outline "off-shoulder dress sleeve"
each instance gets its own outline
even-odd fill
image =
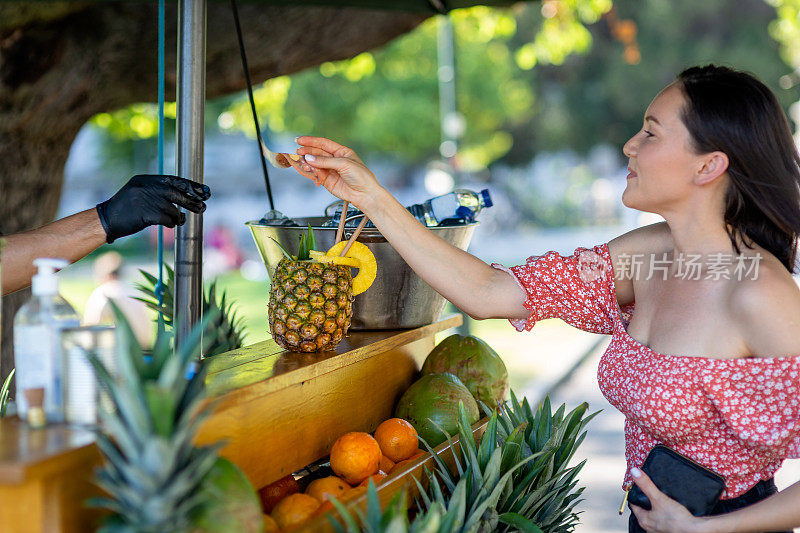
[[[510,319],[511,324],[519,331],[530,331],[539,320],[557,317],[580,329],[595,333],[612,334],[617,303],[614,290],[613,269],[608,246],[604,244],[589,248],[577,248],[573,255],[567,256],[551,251],[543,255],[529,257],[525,264],[509,268],[496,264],[491,266],[505,271],[513,276],[526,294],[525,308],[531,312],[527,319]]]

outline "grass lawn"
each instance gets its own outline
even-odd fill
[[[218,276],[217,281],[217,298],[224,290],[227,295],[226,300],[236,302],[235,306],[238,310],[237,316],[245,316],[247,336],[245,340],[246,344],[250,344],[266,340],[270,338],[266,311],[269,291],[269,283],[251,281],[243,278],[237,270]],[[68,271],[60,276],[60,292],[82,315],[87,299],[96,285],[90,276],[86,273]],[[135,283],[139,280],[135,277],[127,281]]]

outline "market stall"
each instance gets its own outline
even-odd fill
[[[198,439],[199,443],[227,441],[221,453],[240,466],[257,489],[327,456],[333,441],[346,431],[373,431],[380,421],[391,416],[396,400],[413,380],[423,359],[433,347],[435,334],[459,325],[462,317],[453,315],[421,328],[397,331],[377,331],[353,333],[333,351],[320,356],[284,351],[273,341],[266,341],[224,354],[209,361],[208,388],[215,406],[213,415],[202,426]],[[30,429],[17,418],[0,419],[0,520],[4,531],[26,533],[59,531],[80,532],[91,530],[101,513],[84,505],[85,499],[100,494],[92,482],[100,457],[91,431],[55,425],[42,429]]]
[[[194,444],[209,450],[217,443],[222,443],[219,453],[242,471],[255,489],[262,489],[290,475],[315,477],[312,470],[324,464],[338,438],[349,432],[368,434],[395,415],[398,401],[419,376],[424,361],[435,345],[435,335],[462,325],[461,315],[440,317],[445,301],[418,279],[376,229],[365,229],[366,218],[355,228],[344,232],[347,204],[340,210],[338,231],[318,221],[307,223],[314,226],[323,251],[346,242],[341,258],[354,244],[369,252],[373,266],[377,257],[378,273],[372,272],[371,291],[357,300],[351,313],[353,286],[338,287],[348,296],[330,316],[347,315],[346,337],[334,338],[331,349],[310,353],[288,350],[285,340],[274,331],[275,339],[208,357],[200,363],[210,414],[200,425]],[[91,430],[56,424],[36,429],[15,418],[0,419],[0,523],[6,532],[85,531],[93,529],[106,512],[86,505],[86,499],[103,495],[96,483],[98,466],[109,459],[110,447]],[[178,87],[177,174],[203,183],[203,109],[204,105],[205,5],[203,0],[180,1]],[[177,232],[174,301],[175,344],[179,348],[190,339],[193,325],[202,320],[202,215],[189,214],[187,224]],[[424,468],[433,469],[436,458],[429,450],[420,450],[378,481],[378,499],[385,505],[397,494],[417,495]],[[293,228],[277,229],[264,221],[249,223],[265,264],[273,275],[282,256],[269,248],[271,240],[289,247],[298,243]],[[309,3],[443,12],[475,2],[414,1],[402,2],[359,1],[343,2],[322,0]],[[436,228],[445,239],[466,250],[475,225],[469,217],[456,226]],[[471,427],[477,442],[490,420],[479,420],[477,404],[472,399]],[[308,531],[331,530],[329,518],[322,513],[300,526]],[[441,453],[459,444],[457,439],[439,444],[436,450],[450,465],[454,456]],[[352,508],[366,509],[366,495],[362,493],[346,502]],[[348,269],[354,265],[344,262],[341,268]],[[295,249],[283,255],[298,254]]]

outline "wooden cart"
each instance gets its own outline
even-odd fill
[[[201,428],[198,438],[200,444],[226,440],[221,454],[235,462],[247,475],[255,487],[259,488],[326,456],[336,438],[349,431],[373,431],[380,422],[390,417],[400,396],[413,381],[425,357],[433,347],[435,334],[462,324],[461,314],[416,329],[393,331],[353,332],[332,352],[315,355],[284,351],[271,340],[219,355],[209,360],[208,388],[215,406],[213,413]],[[59,426],[31,431],[17,419],[0,419],[0,529],[7,533],[82,532],[93,530],[100,512],[85,507],[81,502],[98,492],[91,482],[94,468],[101,460],[89,431]],[[379,493],[382,501],[388,501],[396,491],[409,489],[412,472],[418,474],[429,457],[423,456],[381,484]],[[320,517],[306,529],[318,531],[330,527],[326,518]]]

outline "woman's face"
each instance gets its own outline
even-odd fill
[[[686,100],[678,85],[672,84],[658,94],[646,110],[643,128],[624,145],[623,152],[629,159],[628,168],[627,185],[622,197],[623,204],[631,208],[663,215],[683,203],[692,190],[692,178],[702,166],[701,156],[691,148],[691,137],[680,116]]]

